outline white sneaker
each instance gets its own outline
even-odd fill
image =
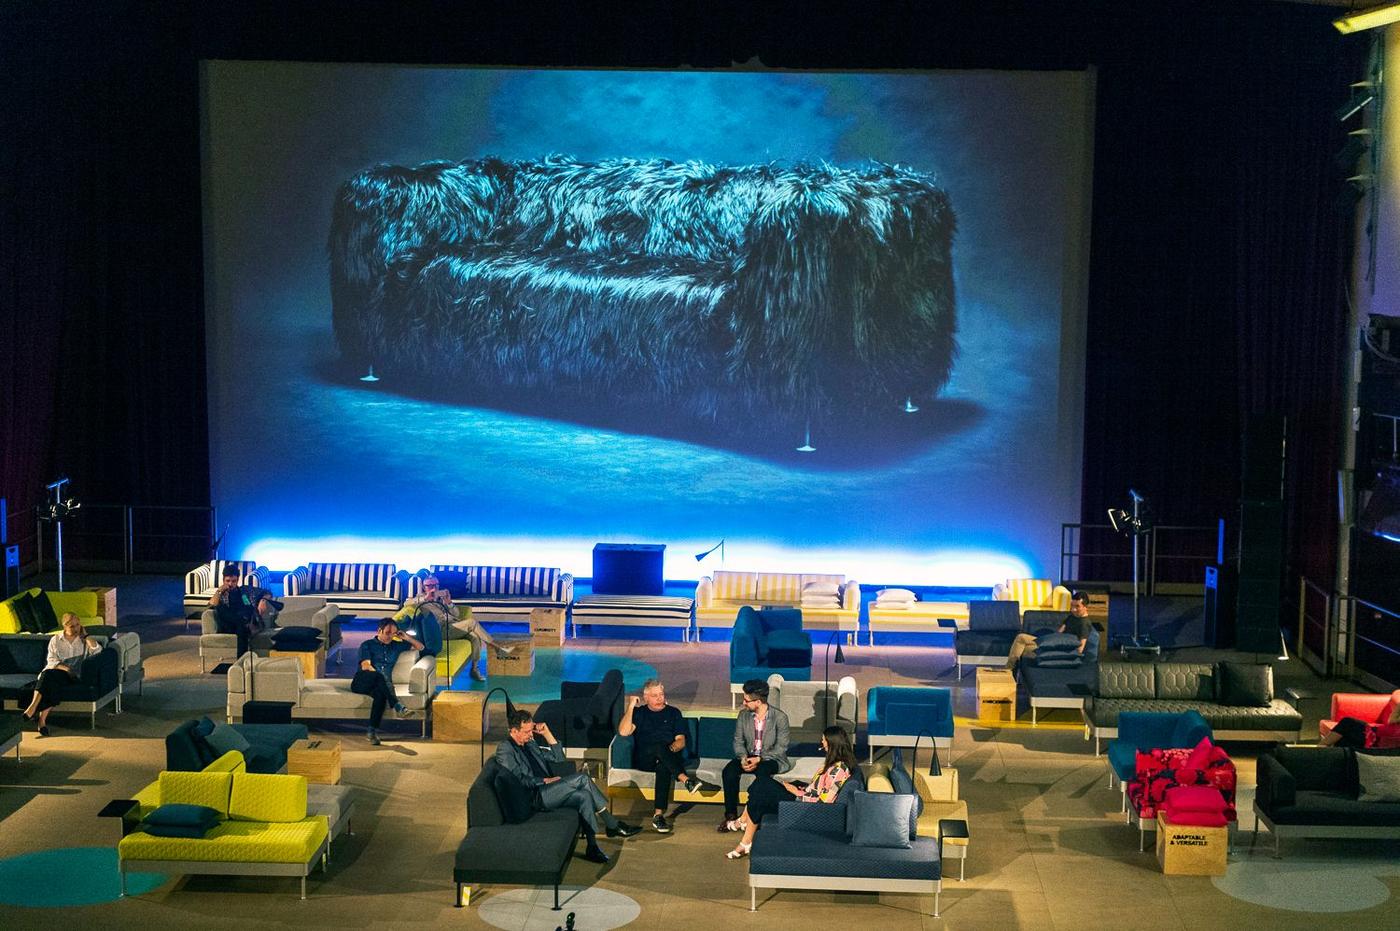
[[[505,655],[512,655],[515,651],[515,646],[495,646],[496,651],[500,654]]]

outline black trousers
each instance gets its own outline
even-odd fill
[[[1365,749],[1366,729],[1366,724],[1358,719],[1350,717],[1345,717],[1336,722],[1332,731],[1339,736],[1337,746],[1348,747],[1359,749]]]
[[[677,776],[686,771],[683,751],[671,751],[668,743],[654,743],[638,748],[633,758],[636,768],[653,772],[655,776],[655,798],[654,807],[664,812],[668,809],[671,797],[672,788]]]
[[[722,772],[722,784],[726,819],[736,818],[739,810],[739,786],[741,778],[744,773],[740,760],[736,758],[728,762]],[[772,781],[772,777],[778,772],[778,764],[774,761],[763,758],[752,772],[755,778],[749,790],[751,795],[761,782]],[[782,787],[776,787],[780,792]],[[765,790],[759,789],[760,793]]]
[[[756,825],[761,825],[765,817],[778,814],[779,802],[795,798],[774,778],[758,778],[751,784],[746,809],[749,820]]]
[[[70,673],[62,669],[52,668],[41,672],[37,681],[36,690],[41,697],[35,713],[60,705],[61,700],[58,696],[63,689],[76,681]]]
[[[381,673],[376,670],[361,670],[356,672],[351,684],[351,692],[372,696],[372,704],[368,726],[373,729],[379,729],[386,707],[399,704],[396,693]]]
[[[248,617],[225,608],[221,607],[215,609],[215,619],[218,632],[222,634],[235,634],[237,641],[237,652],[240,657],[249,650],[250,637],[256,628],[253,621]]]

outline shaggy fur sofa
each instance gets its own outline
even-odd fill
[[[955,218],[947,196],[929,175],[885,164],[846,170],[826,165],[717,167],[697,162],[621,159],[589,163],[556,155],[542,160],[435,162],[413,167],[375,166],[346,181],[335,200],[329,242],[333,327],[346,362],[406,384],[416,379],[474,403],[505,403],[537,388],[555,399],[608,397],[617,409],[666,409],[717,422],[757,416],[766,424],[819,424],[837,414],[895,410],[908,398],[926,403],[947,383],[955,352],[955,304],[951,255]]]

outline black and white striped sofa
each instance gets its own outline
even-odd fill
[[[416,573],[410,580],[409,598],[421,592],[423,579],[430,575],[437,576],[443,587],[450,592],[455,603],[470,605],[474,619],[481,620],[528,622],[531,610],[538,608],[560,608],[568,610],[574,599],[574,580],[572,575],[557,568],[477,566],[435,564]]]
[[[187,618],[202,612],[222,582],[222,574],[226,566],[234,566],[240,571],[240,584],[267,588],[269,570],[253,561],[213,560],[186,573],[183,605]]]
[[[389,617],[398,611],[407,596],[411,577],[407,571],[397,569],[395,564],[350,563],[325,563],[311,562],[288,573],[283,579],[284,595],[315,595],[324,597],[329,604],[334,604],[342,613],[362,617]]]

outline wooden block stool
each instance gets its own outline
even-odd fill
[[[303,775],[309,782],[332,785],[339,784],[341,776],[341,745],[339,740],[323,738],[311,738],[296,741],[289,748],[287,754],[286,772],[290,775]]]
[[[561,647],[564,639],[566,611],[561,608],[536,608],[531,610],[530,619],[531,639],[535,647]]]
[[[1009,670],[980,667],[976,671],[976,681],[979,721],[990,723],[1005,723],[1014,721],[1016,714],[1016,700],[1017,686],[1013,675]]]
[[[486,650],[488,654],[487,665],[488,677],[502,676],[507,677],[523,677],[533,675],[534,663],[533,641],[529,637],[511,636],[513,637],[499,636],[495,638],[499,646],[512,648],[512,654],[503,654],[491,649]]]
[[[483,739],[483,728],[489,728],[489,717],[484,700],[486,693],[482,691],[440,691],[433,701],[433,739],[444,741],[479,741]]]
[[[1217,876],[1226,874],[1229,843],[1229,826],[1209,827],[1170,824],[1162,813],[1157,815],[1156,857],[1165,875],[1188,875]]]

